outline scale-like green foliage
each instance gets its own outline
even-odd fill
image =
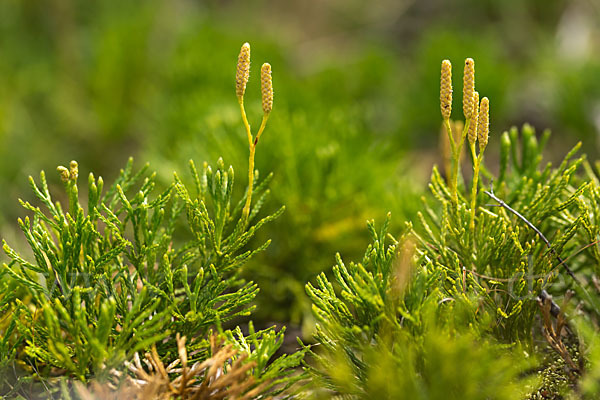
[[[406,235],[398,242],[387,233],[388,219],[379,233],[371,222],[368,226],[373,238],[361,263],[345,265],[339,256],[333,270],[334,284],[323,274],[317,278],[317,286],[307,284],[307,291],[313,303],[313,310],[318,322],[315,338],[318,344],[313,353],[316,364],[311,370],[325,391],[317,393],[317,397],[327,397],[336,394],[343,398],[479,399],[483,398],[512,399],[517,394],[525,395],[529,386],[519,376],[529,364],[525,357],[477,334],[476,330],[469,330],[468,325],[475,311],[467,300],[459,299],[451,304],[438,287],[443,273],[431,263],[426,263],[413,271],[412,255],[415,249]],[[482,364],[481,368],[473,368],[474,364]],[[386,246],[386,236],[392,243]]]
[[[77,185],[78,165],[73,161],[69,169],[59,166],[69,201],[67,212],[51,198],[45,174],[41,173],[39,186],[31,177],[30,184],[44,208],[22,201],[22,205],[34,215],[18,222],[31,248],[34,261],[29,261],[5,242],[3,248],[12,261],[2,267],[3,280],[0,301],[2,339],[0,343],[2,366],[8,366],[16,358],[25,369],[43,381],[58,371],[83,381],[104,377],[138,352],[146,351],[155,343],[159,355],[169,361],[177,352],[175,332],[189,337],[190,362],[201,361],[209,356],[207,340],[213,329],[236,317],[249,315],[258,289],[254,282],[244,282],[239,276],[240,269],[249,258],[269,245],[269,241],[254,249],[247,249],[247,243],[261,226],[277,217],[284,209],[258,220],[258,214],[267,194],[269,177],[255,186],[254,191],[257,200],[248,219],[240,217],[245,196],[236,203],[232,200],[234,173],[220,158],[215,171],[205,163],[201,174],[190,161],[193,183],[191,191],[177,175],[167,189],[155,191],[155,174],[148,175],[146,167],[134,174],[132,159],[112,187],[103,192],[103,179],[89,175],[87,213],[80,204]],[[237,327],[237,335],[225,332],[230,341],[242,347],[259,366],[250,372],[257,383],[273,381],[264,389],[278,392],[299,378],[289,376],[290,370],[302,360],[303,352],[272,360],[282,342],[283,330],[277,333],[273,328],[256,333],[252,330],[247,339]]]

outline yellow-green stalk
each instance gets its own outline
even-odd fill
[[[243,218],[247,223],[251,203],[254,179],[254,162],[256,146],[264,130],[273,105],[273,93],[271,69],[270,64],[264,63],[261,68],[261,88],[262,100],[263,118],[258,132],[256,136],[253,140],[250,132],[249,136],[250,140],[249,148],[250,152],[249,157],[249,169],[248,173],[249,183],[246,201],[242,212]]]
[[[474,237],[474,225],[476,201],[480,165],[482,153],[477,156],[475,146],[477,138],[478,117],[479,107],[479,93],[474,91],[472,109],[472,118],[473,120],[469,128],[468,135],[467,133],[468,138],[473,161],[473,176],[471,200],[471,214],[470,229],[472,237]]]
[[[471,204],[471,220],[470,227],[474,238],[475,199],[476,200],[479,169],[484,152],[488,142],[489,130],[489,99],[485,96],[481,101],[478,113],[474,113],[474,118],[477,114],[477,137],[479,145],[479,153],[477,157],[474,157],[474,175]],[[475,147],[473,142],[471,150],[474,155],[475,152]]]
[[[446,125],[442,124],[440,131],[440,147],[443,160],[443,171],[446,176],[450,176],[451,172],[452,172],[453,160],[454,155],[451,148],[447,130]],[[451,119],[449,122],[455,142],[459,140],[459,137],[462,131],[465,123],[461,120],[457,120],[455,121]],[[462,162],[464,154],[464,152],[459,155],[459,162]]]

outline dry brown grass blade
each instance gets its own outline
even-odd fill
[[[252,375],[252,369],[256,367],[256,363],[248,360],[248,354],[239,351],[230,344],[223,346],[221,339],[216,336],[210,338],[211,357],[203,362],[198,362],[191,366],[188,363],[188,354],[186,348],[186,338],[177,336],[178,358],[166,367],[160,358],[155,347],[142,358],[137,353],[131,362],[124,363],[130,375],[123,379],[124,373],[117,371],[113,371],[114,382],[102,384],[95,382],[88,387],[82,384],[75,384],[75,389],[82,400],[115,399],[152,400],[169,400],[173,399],[194,400],[216,400],[227,399],[250,400],[265,394],[271,381],[262,382],[258,384]]]

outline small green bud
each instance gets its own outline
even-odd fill
[[[66,183],[67,182],[69,181],[70,177],[70,173],[68,169],[66,167],[62,166],[58,166],[57,169],[61,177],[61,180]]]
[[[103,188],[103,179],[100,175],[97,180],[97,184],[98,190],[97,189],[98,196],[100,196],[102,192]]]
[[[70,179],[74,181],[76,181],[78,177],[78,163],[74,160],[73,159],[70,163]]]

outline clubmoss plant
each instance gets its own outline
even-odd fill
[[[501,135],[500,174],[495,177],[486,171],[488,190],[479,190],[480,172],[489,134],[489,100],[485,96],[480,102],[476,128],[479,153],[475,151],[475,129],[471,128],[468,135],[473,162],[473,176],[470,206],[459,190],[458,205],[454,205],[453,184],[446,185],[434,167],[430,188],[441,208],[426,205],[424,214],[420,215],[422,230],[415,232],[421,245],[417,247],[426,258],[438,265],[445,276],[441,288],[450,302],[469,298],[481,319],[494,322],[479,325],[479,329],[490,333],[500,342],[525,345],[529,352],[544,358],[542,370],[567,383],[560,388],[547,384],[552,380],[542,375],[544,385],[537,393],[559,393],[576,389],[582,370],[578,334],[568,326],[556,303],[549,303],[549,290],[561,298],[574,289],[581,304],[586,304],[593,316],[598,314],[594,291],[590,289],[589,277],[597,273],[597,255],[596,194],[597,177],[583,156],[575,158],[579,145],[569,152],[562,163],[553,169],[552,164],[541,165],[542,152],[549,135],[546,131],[539,141],[530,126],[524,126],[520,134],[516,128]],[[577,172],[582,166],[587,171],[583,176]],[[563,371],[560,379],[555,371]],[[564,367],[554,368],[557,362]]]
[[[369,224],[372,240],[361,263],[345,264],[338,254],[331,279],[323,274],[306,287],[317,323],[314,352],[316,365],[309,369],[326,389],[322,397],[337,395],[346,398],[445,398],[476,399],[487,398],[528,399],[551,398],[594,398],[596,388],[598,341],[590,337],[598,333],[599,297],[599,206],[598,171],[582,156],[576,157],[580,144],[570,151],[558,166],[540,163],[549,132],[538,138],[530,125],[501,134],[499,175],[495,176],[483,165],[490,132],[488,97],[481,98],[472,88],[473,63],[466,60],[463,108],[466,117],[461,137],[451,130],[451,72],[449,60],[443,61],[440,94],[442,116],[451,149],[453,168],[446,181],[434,166],[430,184],[432,198],[424,197],[424,206],[414,227],[410,222],[397,240],[387,233],[388,220],[379,233]],[[474,176],[469,190],[458,178],[459,149],[467,138],[472,153]],[[444,344],[437,348],[435,338],[442,337]],[[563,305],[580,303],[576,311]],[[497,380],[499,370],[507,380]]]
[[[488,141],[489,129],[489,100],[484,97],[481,101],[477,126],[479,154],[474,154],[475,143],[470,140],[476,175],[473,179],[470,205],[461,194],[458,204],[454,204],[452,185],[447,186],[435,167],[430,186],[435,198],[441,202],[442,214],[426,205],[425,212],[419,216],[424,230],[417,236],[422,239],[424,254],[443,265],[446,273],[450,273],[448,296],[452,297],[469,291],[469,285],[483,300],[483,304],[488,304],[495,316],[514,322],[497,324],[494,328],[501,337],[511,341],[518,338],[531,342],[530,332],[537,309],[534,299],[547,284],[557,277],[549,272],[556,271],[553,265],[556,260],[554,250],[548,252],[546,243],[517,216],[501,207],[498,213],[483,205],[491,198],[478,190],[479,167]],[[571,191],[567,183],[573,179],[576,168],[583,162],[584,157],[571,161],[576,149],[571,152],[560,166],[553,170],[548,166],[541,172],[536,172],[545,139],[539,144],[531,128],[525,127],[523,131],[523,148],[521,158],[528,167],[527,172],[517,170],[508,175],[508,152],[517,160],[519,143],[517,131],[513,130],[513,138],[504,135],[501,159],[500,175],[494,179],[493,193],[500,194],[498,198],[509,198],[530,199],[512,208],[518,210],[527,210],[525,218],[535,226],[548,221],[538,219],[541,213],[545,219],[563,204],[572,204],[583,189]],[[565,226],[555,225],[555,232],[564,232],[564,236],[556,241],[563,247],[577,231],[577,221],[558,219],[565,222]],[[509,219],[505,220],[504,211]],[[493,277],[488,279],[481,276]]]
[[[230,348],[239,349],[225,357],[241,371],[226,382],[244,382],[245,391],[258,396],[281,393],[292,383],[302,378],[301,374],[290,375],[303,357],[303,351],[274,359],[283,341],[283,330],[277,332],[272,328],[244,335],[240,329],[228,330],[234,319],[250,315],[254,307],[251,303],[259,291],[257,285],[240,278],[240,270],[249,258],[268,247],[270,240],[252,249],[247,245],[259,228],[281,215],[283,206],[273,214],[258,218],[267,195],[270,176],[261,181],[251,181],[245,196],[234,201],[234,171],[219,158],[215,170],[205,162],[200,173],[192,160],[189,164],[193,185],[187,185],[176,173],[171,184],[158,191],[155,173],[148,174],[148,165],[134,173],[132,158],[114,184],[105,190],[103,178],[89,174],[87,203],[82,202],[78,185],[79,165],[73,160],[68,167],[57,167],[69,201],[66,208],[52,198],[44,171],[40,175],[40,184],[30,177],[30,185],[40,204],[20,203],[32,215],[17,221],[31,249],[32,261],[3,241],[3,249],[11,261],[1,267],[0,322],[0,353],[2,366],[21,365],[23,373],[13,378],[18,381],[30,376],[38,383],[27,389],[10,384],[8,393],[27,397],[33,393],[50,391],[59,375],[86,383],[92,380],[106,380],[137,354],[151,349],[155,365],[168,365],[183,354],[190,364],[204,365],[211,356],[209,341],[216,329]],[[270,68],[267,64],[263,69],[263,106],[266,120],[272,106],[272,89],[270,85]],[[241,63],[236,81],[238,92],[243,97],[248,65]],[[259,198],[252,207],[249,199],[253,192]],[[178,336],[188,337],[184,351]],[[253,141],[255,147],[265,123]],[[249,176],[259,175],[251,168]]]

